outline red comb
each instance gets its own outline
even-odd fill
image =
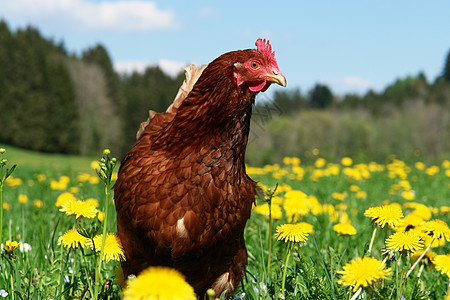
[[[272,52],[272,48],[269,42],[269,40],[259,38],[255,43],[256,47],[257,45],[257,50],[262,54],[266,56],[269,61],[270,62],[276,65],[275,52]]]
[[[266,39],[258,39],[255,44],[259,52],[264,55],[270,60],[275,58],[275,52],[272,52],[272,47],[269,43],[269,41],[268,39],[266,43]]]

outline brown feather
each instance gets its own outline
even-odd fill
[[[255,94],[245,86],[238,87],[234,75],[236,62],[243,63],[250,58],[267,59],[256,50],[245,50],[226,53],[199,70],[191,68],[186,71],[187,77],[174,102],[164,114],[150,111],[148,120],[142,123],[137,135],[138,140],[122,161],[117,182],[114,186],[118,234],[123,244],[126,260],[123,264],[124,275],[137,274],[149,266],[162,265],[175,268],[182,272],[200,297],[204,297],[207,288],[213,288],[219,296],[225,289],[228,296],[232,295],[244,274],[248,259],[243,234],[255,197],[255,183],[246,175],[244,160],[251,115]]]

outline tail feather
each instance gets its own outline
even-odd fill
[[[177,94],[173,102],[166,111],[168,113],[175,113],[178,108],[184,100],[188,95],[199,78],[204,70],[208,65],[202,65],[198,68],[193,64],[191,64],[185,68],[185,74],[186,78],[183,83],[179,89]],[[149,110],[149,117],[146,121],[141,123],[138,131],[135,138],[139,139],[140,138],[145,128],[151,121],[156,114],[156,111]]]

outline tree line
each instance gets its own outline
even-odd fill
[[[143,74],[120,75],[116,73],[106,49],[100,44],[82,52],[80,56],[69,53],[62,43],[57,43],[42,36],[37,29],[30,27],[12,32],[5,21],[0,21],[0,142],[38,151],[91,155],[97,153],[106,147],[111,148],[118,156],[124,153],[133,145],[139,124],[148,117],[148,110],[164,111],[171,103],[184,78],[182,74],[176,78],[169,77],[157,67],[148,67]]]
[[[185,76],[181,73],[176,78],[170,77],[157,67],[148,67],[143,73],[119,74],[115,71],[107,51],[101,44],[83,51],[80,56],[68,52],[63,44],[43,37],[36,28],[29,27],[12,32],[5,21],[0,21],[0,142],[38,151],[91,155],[98,153],[107,146],[118,156],[122,155],[133,145],[138,125],[148,117],[148,110],[163,111],[171,104]],[[370,91],[363,95],[336,96],[325,84],[316,84],[308,93],[302,93],[299,89],[276,92],[270,102],[257,102],[252,128],[256,142],[252,144],[266,150],[257,152],[250,160],[259,165],[287,154],[302,156],[307,148],[321,139],[327,140],[326,128],[314,128],[317,121],[310,117],[323,118],[321,126],[330,123],[333,116],[353,115],[362,116],[362,120],[377,120],[403,112],[420,103],[425,107],[434,105],[450,112],[450,51],[441,74],[434,82],[429,82],[423,74],[397,80],[381,92]],[[318,136],[310,141],[283,135],[294,132],[279,129],[289,127],[296,128],[297,134],[302,131],[310,132],[323,130],[324,137]],[[263,119],[268,126],[262,126],[260,113],[272,111],[270,120]],[[449,145],[435,151],[450,153]],[[450,130],[447,120],[439,126]],[[356,119],[350,117],[349,124],[357,124]],[[347,135],[356,130],[349,125]],[[342,152],[347,151],[353,146],[349,143]],[[316,146],[332,148],[324,143]],[[251,144],[248,152],[253,152]],[[335,153],[341,153],[334,148]]]

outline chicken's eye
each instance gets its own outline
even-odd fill
[[[259,68],[260,65],[259,62],[255,61],[251,61],[253,62],[250,62],[250,67],[255,70]]]

